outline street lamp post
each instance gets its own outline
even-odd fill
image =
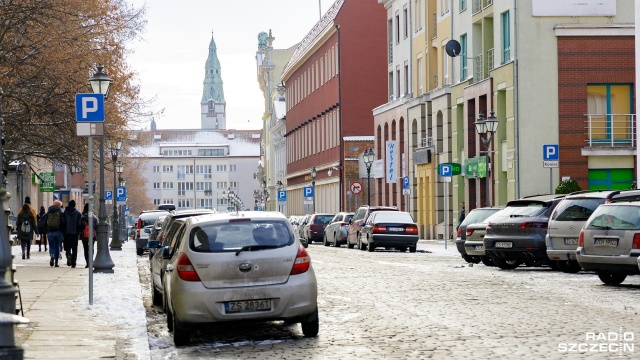
[[[105,194],[104,183],[105,178],[104,171],[104,135],[100,135],[99,150],[100,160],[100,177],[99,220],[97,232],[98,247],[93,271],[99,273],[113,273],[114,264],[110,256],[108,241],[108,225],[106,222]],[[104,67],[98,63],[97,72],[88,80],[94,93],[99,93],[104,95],[106,100],[111,80],[103,71]],[[88,242],[92,247],[92,241]]]
[[[311,171],[312,184],[313,192],[313,204],[312,213],[314,213],[315,215],[316,209],[316,199],[315,201],[316,196],[315,191],[316,193],[315,186],[315,180],[317,175],[317,171],[315,166],[314,166]]]
[[[486,164],[486,206],[491,207],[490,184],[490,148],[493,135],[497,130],[498,125],[498,121],[494,114],[492,110],[488,119],[484,119],[481,113],[479,119],[475,123],[476,130],[480,137],[479,137],[485,148]],[[484,133],[487,137],[483,137]]]
[[[113,180],[113,206],[112,229],[112,240],[110,246],[110,250],[122,250],[122,244],[120,240],[119,231],[119,223],[116,196],[116,173],[122,174],[123,170],[123,167],[121,163],[117,162],[118,154],[122,147],[122,142],[119,138],[110,148],[111,154],[114,167]]]
[[[363,158],[367,171],[367,194],[368,206],[371,206],[370,199],[370,180],[371,168],[374,161],[375,154],[373,150],[374,149],[367,149],[364,151]]]
[[[278,180],[276,184],[277,186],[278,194],[279,196],[279,193],[282,189],[283,188],[283,184],[282,181]],[[282,212],[280,202],[279,204],[280,199],[278,195],[277,199],[278,205],[278,211],[281,212]]]

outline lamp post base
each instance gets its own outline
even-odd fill
[[[114,265],[109,253],[108,236],[108,224],[103,222],[98,224],[97,238],[98,246],[96,257],[93,264],[94,266],[93,273],[114,273],[113,269]]]

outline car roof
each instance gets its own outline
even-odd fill
[[[173,218],[177,215],[187,215],[192,214],[196,215],[203,214],[216,213],[216,211],[209,209],[183,209],[181,210],[176,210],[171,212],[170,214]]]
[[[246,219],[255,220],[281,220],[288,221],[285,215],[279,212],[275,211],[240,211],[238,212],[220,213],[216,213],[204,214],[191,217],[189,219],[194,222],[217,220]]]
[[[152,210],[148,211],[143,211],[140,215],[139,217],[143,217],[144,218],[162,216],[163,214],[167,215],[170,213],[169,212],[165,210]]]

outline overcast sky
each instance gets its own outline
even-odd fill
[[[275,40],[273,45],[275,49],[286,49],[302,40],[320,18],[319,8],[321,3],[322,15],[333,4],[335,0],[254,0],[234,1],[212,0],[127,0],[135,6],[145,5],[147,9],[147,24],[142,40],[129,45],[134,53],[129,56],[128,63],[138,73],[143,98],[157,97],[155,110],[164,109],[164,113],[155,118],[158,129],[189,129],[200,128],[200,103],[203,89],[204,69],[212,32],[217,46],[227,108],[227,129],[261,129],[264,104],[257,80],[255,55],[258,42],[257,37],[260,32],[272,30]]]

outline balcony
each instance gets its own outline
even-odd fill
[[[587,146],[590,148],[636,148],[636,135],[635,114],[587,114],[587,135],[588,133]]]
[[[438,20],[437,12],[435,13],[433,13],[433,32],[432,39],[435,39],[437,36],[437,18]]]
[[[389,42],[388,54],[389,60],[389,64],[393,64],[393,42]]]
[[[474,76],[473,78],[475,83],[482,81],[484,78],[483,59],[483,55],[481,54],[474,57]]]

